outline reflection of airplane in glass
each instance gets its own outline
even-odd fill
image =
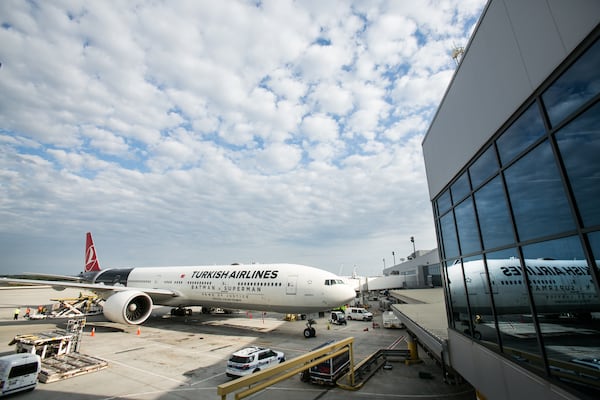
[[[297,314],[314,313],[331,309],[347,304],[356,297],[354,289],[343,282],[341,278],[329,272],[308,266],[291,264],[243,264],[200,266],[178,266],[139,268],[100,269],[91,235],[87,233],[85,271],[78,277],[63,277],[59,280],[3,279],[7,282],[49,285],[59,289],[70,287],[85,289],[95,292],[105,300],[103,308],[104,314],[110,321],[128,324],[142,324],[150,315],[154,304],[176,307],[181,311],[183,307],[194,306],[279,312]],[[314,330],[309,323],[304,336],[314,336]],[[46,279],[56,279],[60,277],[48,275]]]
[[[562,260],[526,259],[526,272],[529,279],[537,313],[544,314],[552,314],[569,313],[580,316],[589,316],[589,312],[600,312],[600,303],[586,260]],[[495,307],[498,314],[531,314],[524,273],[518,258],[513,259],[491,260],[487,261]],[[472,313],[477,314],[489,314],[491,309],[490,289],[487,283],[483,260],[464,262],[466,286]],[[448,276],[453,310],[462,314],[467,312],[467,303],[461,282],[460,265],[457,264],[448,268]]]

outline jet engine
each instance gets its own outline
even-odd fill
[[[113,322],[134,325],[142,324],[151,314],[153,303],[151,299],[147,294],[140,291],[126,290],[111,295],[105,302],[103,306],[103,311],[106,318]]]

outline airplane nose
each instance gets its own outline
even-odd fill
[[[345,285],[343,293],[344,297],[343,301],[346,303],[348,303],[352,301],[356,297],[356,293],[354,289],[351,286]]]

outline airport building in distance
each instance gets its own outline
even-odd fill
[[[422,143],[430,196],[433,207],[448,316],[447,358],[452,367],[476,388],[481,399],[553,399],[600,398],[600,109],[600,0],[490,0],[463,54],[455,73]]]

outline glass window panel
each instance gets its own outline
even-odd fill
[[[512,204],[515,221],[520,240],[526,240],[567,231],[574,229],[574,222],[566,198],[552,151],[547,141],[541,144],[505,171],[508,194]]]
[[[498,176],[491,181],[474,194],[475,202],[479,219],[484,248],[488,249],[497,247],[514,242],[514,236],[508,207],[502,184],[501,178]]]
[[[538,139],[545,134],[545,128],[537,104],[533,103],[497,140],[496,144],[502,165],[506,165],[512,161],[515,157],[531,145]]]
[[[588,235],[589,240],[592,248],[593,257],[596,263],[596,266],[598,272],[599,270],[598,276],[600,276],[600,232],[593,232]]]
[[[459,259],[454,262],[449,262],[447,268],[446,274],[448,281],[448,293],[450,297],[451,321],[451,326],[463,333],[466,320],[467,330],[470,319],[467,304],[462,265]],[[470,336],[469,332],[466,333]]]
[[[597,203],[600,198],[600,163],[598,159],[600,152],[600,103],[598,103],[562,129],[555,135],[574,194],[579,211],[585,226],[600,225],[600,208]]]
[[[497,350],[498,344],[498,340],[497,331],[491,304],[490,288],[488,283],[488,279],[482,256],[477,256],[463,260],[463,267],[465,278],[467,295],[469,300],[472,321],[471,328],[472,337]]]
[[[457,206],[455,208],[454,213],[455,211],[456,222],[458,230],[458,235],[460,246],[460,250],[461,254],[467,254],[476,252],[481,250],[478,232],[472,199],[469,197]]]
[[[442,235],[444,255],[444,258],[448,259],[457,257],[459,255],[458,246],[454,222],[453,217],[453,213],[451,212],[442,217],[440,220],[440,226]]]
[[[495,309],[498,321],[498,327],[502,343],[502,351],[514,361],[542,373],[544,372],[544,365],[541,359],[540,348],[536,335],[535,326],[531,317],[531,309],[527,289],[522,272],[521,264],[516,249],[509,249],[486,254],[487,263]]]
[[[447,190],[443,193],[441,194],[437,200],[438,212],[439,216],[445,212],[450,209],[452,204],[451,203],[450,192],[451,191]]]
[[[600,322],[596,313],[600,312],[600,303],[580,241],[577,235],[561,239],[539,243],[523,247],[527,273],[534,303],[537,313],[551,375],[567,384],[591,384],[600,389],[600,371],[578,364],[574,361],[598,355],[600,339]]]
[[[456,204],[462,200],[470,192],[470,188],[467,174],[463,173],[453,185],[452,183],[451,189],[453,204]]]
[[[476,188],[495,173],[498,169],[498,163],[495,151],[493,146],[490,146],[473,164],[470,168],[469,171],[473,187]]]
[[[542,98],[547,110],[548,115],[552,126],[555,126],[589,100],[600,92],[600,41],[596,41],[588,50],[543,93]]]

